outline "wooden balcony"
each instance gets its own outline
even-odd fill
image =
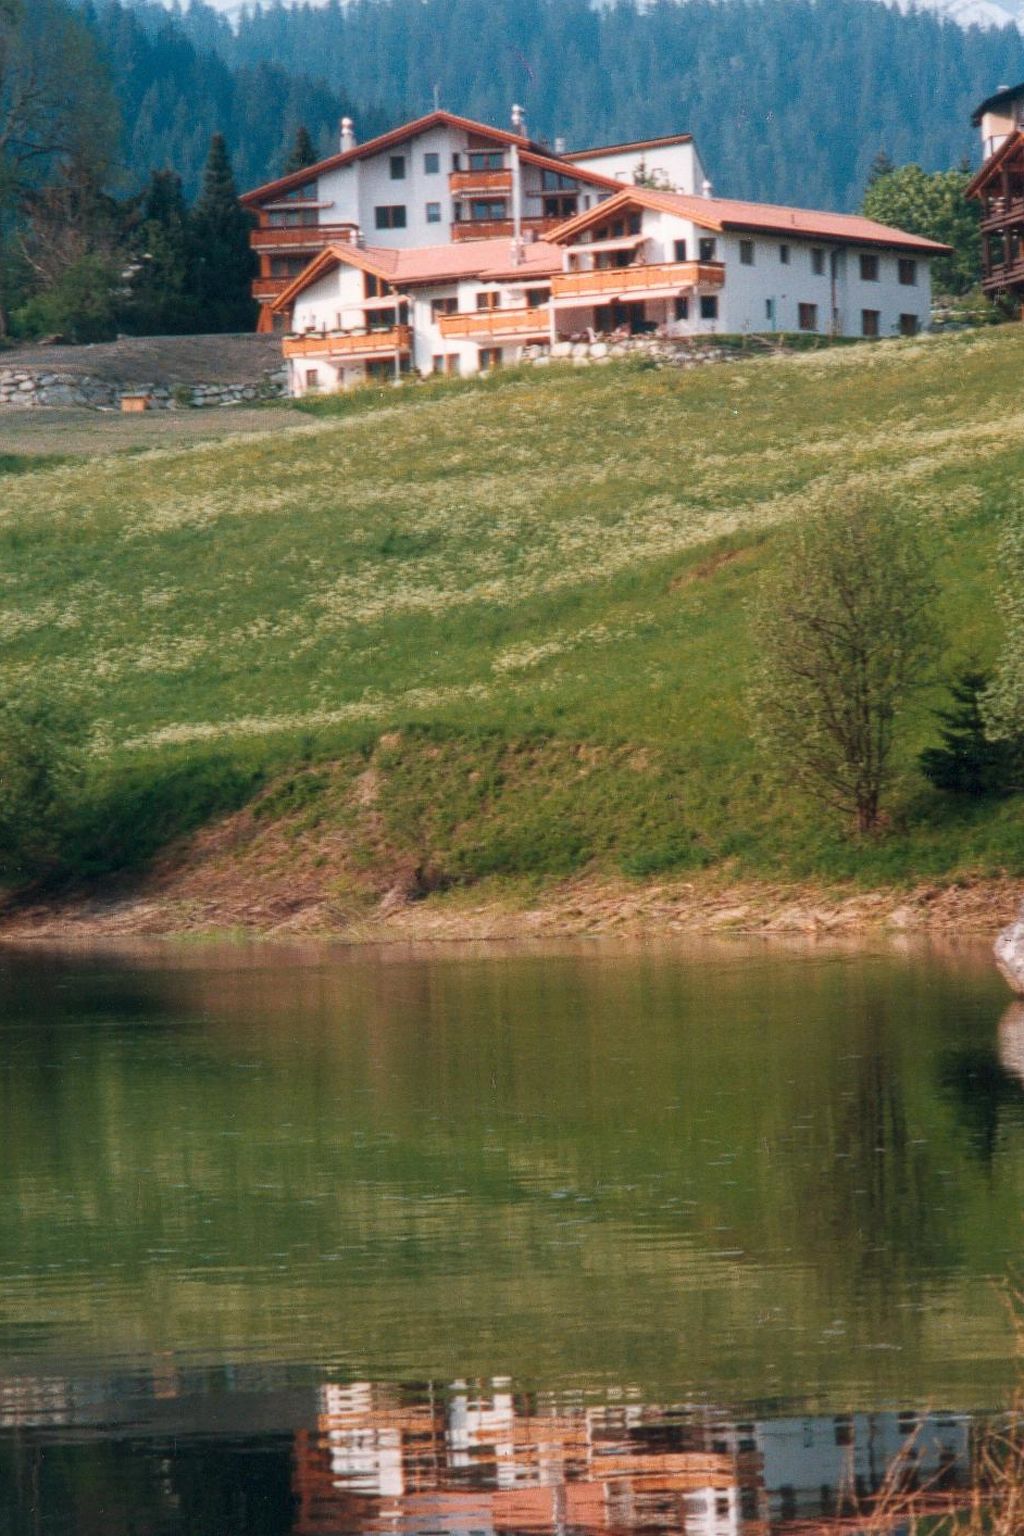
[[[464,195],[481,194],[485,195],[502,194],[512,195],[512,177],[510,169],[495,169],[493,170],[469,170],[452,172],[449,177],[449,185],[452,195]]]
[[[549,310],[547,304],[535,308],[493,309],[441,315],[439,319],[439,328],[444,339],[464,339],[471,340],[509,337],[514,338],[536,337],[545,339],[549,333]]]
[[[981,229],[985,234],[1024,222],[1024,197],[1005,201],[1001,198],[992,200],[984,211],[981,222]]]
[[[283,340],[283,353],[286,358],[297,357],[356,360],[390,355],[410,351],[411,334],[409,326],[398,326],[383,330],[376,330],[363,333],[309,333],[304,335],[286,336]]]
[[[555,274],[552,279],[552,295],[554,299],[578,298],[583,302],[626,295],[642,301],[645,291],[679,290],[698,287],[720,288],[725,280],[724,263],[674,262],[648,264]]]
[[[257,299],[275,299],[294,278],[288,277],[260,277],[253,280],[251,287],[253,297]]]
[[[251,230],[250,241],[252,249],[259,251],[306,249],[316,251],[331,243],[353,243],[357,226],[350,224],[331,225],[321,224],[308,226],[280,228],[260,226]]]
[[[512,238],[514,231],[513,220],[509,218],[504,220],[475,221],[467,220],[456,222],[451,225],[451,239],[456,242],[493,238]],[[541,217],[524,217],[521,223],[521,227],[524,233],[530,233],[541,239],[546,232],[566,222],[564,217],[545,218]]]

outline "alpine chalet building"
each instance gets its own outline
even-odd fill
[[[860,217],[715,198],[691,136],[682,135],[566,153],[528,139],[518,108],[509,133],[439,110],[359,146],[345,118],[340,154],[244,195],[258,222],[251,239],[259,257],[260,331],[281,330],[293,394],[332,391],[408,373],[470,374],[518,359],[523,348],[648,333],[669,337],[785,331],[871,337],[915,334],[927,326],[930,312],[930,260],[948,248]]]
[[[984,161],[965,193],[982,204],[982,290],[991,297],[1006,295],[1024,304],[1024,84],[1001,88],[977,107],[971,121],[980,129]]]

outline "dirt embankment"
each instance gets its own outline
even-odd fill
[[[705,933],[851,938],[879,933],[991,937],[1014,916],[1023,894],[1019,880],[986,878],[878,889],[731,879],[720,870],[643,882],[598,873],[526,884],[498,879],[433,891],[428,873],[404,860],[380,856],[371,867],[354,867],[348,835],[342,828],[297,828],[288,818],[268,824],[251,808],[223,820],[168,853],[142,879],[98,892],[70,894],[57,900],[11,904],[0,916],[0,940],[61,942],[141,937],[245,934],[255,937],[321,937],[350,942],[551,938],[575,936],[659,937]]]

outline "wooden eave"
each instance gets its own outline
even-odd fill
[[[979,197],[992,176],[1002,169],[1007,159],[1012,158],[1014,152],[1024,147],[1024,133],[1016,129],[1004,142],[985,162],[964,190],[964,196],[971,199]]]
[[[709,213],[706,217],[698,217],[692,213],[680,214],[679,208],[650,189],[634,187],[625,187],[616,195],[579,214],[545,234],[545,242],[557,244],[569,243],[581,232],[595,224],[603,222],[610,216],[629,208],[648,209],[671,212],[705,228],[711,229],[719,233],[723,232],[723,224]],[[616,186],[622,187],[621,183],[615,182]]]
[[[617,192],[623,189],[624,182],[571,164],[564,158],[549,155],[530,150],[520,150],[520,159],[522,163],[531,165],[569,177],[579,182],[606,188]]]
[[[271,303],[270,307],[275,313],[287,309],[304,290],[335,265],[348,265],[369,273],[388,283],[394,283],[395,274],[374,261],[356,247],[330,245],[321,250],[311,261]]]
[[[521,149],[542,153],[541,147],[524,137],[441,110],[436,110],[345,151],[244,193],[239,200],[246,206],[256,206],[329,171],[335,170],[382,152],[441,125],[461,128],[477,136],[504,145],[518,144]]]
[[[693,142],[693,135],[689,133],[677,135],[667,135],[645,140],[594,146],[586,149],[567,152],[562,158],[570,160],[624,152],[632,150],[643,150],[654,149]]]

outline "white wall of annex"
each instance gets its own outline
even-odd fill
[[[699,193],[705,174],[695,145],[690,142],[645,150],[599,151],[573,162],[578,168],[585,168],[628,184],[633,184],[635,175],[642,167],[648,176],[656,176],[663,181],[666,188],[687,194]]]

